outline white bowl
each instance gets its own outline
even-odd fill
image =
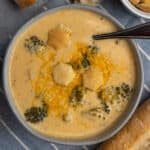
[[[137,8],[128,0],[121,0],[121,1],[126,7],[126,8],[136,15],[147,19],[150,19],[150,13],[145,12]]]

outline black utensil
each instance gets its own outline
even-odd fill
[[[150,39],[150,22],[146,23],[138,25],[137,25],[133,27],[125,29],[115,32],[110,33],[102,34],[93,35],[92,38],[95,40],[109,39],[120,38],[125,38],[140,39]]]

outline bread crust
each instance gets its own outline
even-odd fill
[[[37,1],[35,0],[15,0],[15,1],[19,7],[23,8],[28,7],[32,5]]]
[[[124,128],[116,135],[112,138],[101,145],[97,150],[150,150],[150,99],[149,99],[138,109],[130,120]],[[144,148],[146,147],[147,149]]]

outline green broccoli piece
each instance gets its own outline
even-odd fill
[[[24,114],[26,118],[26,120],[32,123],[37,123],[44,120],[44,118],[48,116],[48,105],[47,104],[43,104],[43,106],[41,107],[36,107],[34,106],[26,110],[26,112]]]
[[[26,48],[32,53],[38,53],[43,51],[44,49],[45,51],[46,46],[45,42],[37,37],[38,36],[31,36],[31,37],[25,40],[25,45],[24,43],[25,47]]]

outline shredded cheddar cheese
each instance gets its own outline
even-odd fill
[[[94,56],[89,54],[88,57],[92,65],[92,67],[94,67],[100,70],[101,72],[102,70],[104,81],[103,88],[106,85],[112,72],[114,71],[117,66],[114,65],[109,58],[108,58],[102,54],[100,53],[98,53],[97,56]],[[88,54],[89,52],[86,44],[82,43],[77,43],[76,45],[76,49],[72,58],[72,61],[77,60],[78,60],[82,57],[82,53],[88,52],[86,53]]]
[[[71,91],[76,85],[80,85],[82,81],[81,74],[85,72],[81,71],[83,72],[76,72],[75,78],[73,80],[68,86],[63,86],[59,85],[54,82],[52,73],[53,67],[53,62],[55,58],[56,53],[54,53],[49,50],[49,56],[48,60],[44,58],[44,53],[39,54],[38,57],[42,60],[42,64],[39,68],[39,73],[35,81],[32,81],[34,90],[36,95],[34,100],[33,101],[33,105],[35,100],[36,101],[38,97],[43,98],[49,106],[49,113],[52,113],[56,115],[62,115],[62,113],[68,112],[70,106],[69,105],[69,96],[71,92]],[[102,72],[104,80],[104,84],[101,88],[105,87],[111,75],[115,68],[111,61],[105,56],[103,54],[99,53],[96,56],[88,55],[92,67],[96,67],[97,68]],[[81,58],[83,53],[87,52],[88,54],[88,49],[86,44],[82,43],[77,43],[73,52],[70,62],[77,60],[78,62]]]

